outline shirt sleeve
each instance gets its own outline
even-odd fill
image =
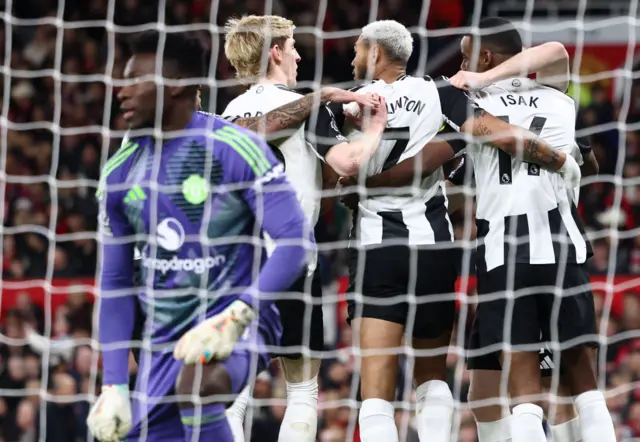
[[[470,118],[474,116],[476,112],[482,110],[478,105],[466,92],[451,85],[446,77],[440,77],[436,82],[437,89],[441,106],[441,110],[446,123],[459,132],[461,126]]]
[[[464,138],[464,134],[461,134],[450,126],[445,123],[438,134],[438,137],[446,141],[452,148],[456,155],[458,155],[466,149],[467,143]]]
[[[99,340],[102,348],[103,362],[103,385],[127,384],[129,379],[128,370],[130,342],[132,338],[135,317],[136,299],[134,285],[134,242],[133,232],[122,210],[122,205],[117,193],[110,193],[106,188],[101,194],[99,221],[99,241],[102,261],[100,266],[99,283],[100,292],[99,303]]]
[[[300,275],[306,262],[307,249],[313,249],[315,245],[312,228],[308,225],[297,198],[294,190],[286,178],[284,167],[274,156],[265,142],[250,132],[234,126],[228,125],[215,132],[216,139],[225,142],[230,148],[224,150],[223,164],[230,172],[230,182],[246,184],[246,189],[241,191],[261,228],[277,243],[273,253],[264,264],[251,291],[240,296],[240,299],[252,306],[257,302],[260,310],[267,309],[274,301],[270,299],[264,299],[258,295],[264,293],[270,294],[287,290]]]
[[[468,162],[467,158],[464,156],[460,158],[460,162],[456,168],[452,170],[447,179],[455,185],[460,186],[464,185],[466,180],[467,174]]]
[[[576,137],[576,143],[583,157],[587,156],[592,150],[592,148],[589,141],[588,136],[584,136],[580,137]]]
[[[312,144],[320,156],[324,158],[333,146],[349,141],[342,134],[334,113],[328,106],[324,106],[319,109],[314,128],[307,131],[307,138]],[[308,124],[312,123],[311,118]],[[344,121],[344,113],[342,117]]]

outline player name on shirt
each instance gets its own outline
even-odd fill
[[[538,101],[540,97],[535,96],[525,97],[521,96],[517,96],[510,94],[499,97],[501,101],[505,107],[514,106],[525,106],[532,107],[538,109]]]
[[[388,111],[388,123],[380,146],[366,167],[367,176],[375,175],[408,158],[415,157],[446,123],[456,129],[466,121],[474,105],[464,92],[453,87],[443,77],[435,81],[429,77],[402,76],[392,83],[377,80],[358,89],[359,93],[375,93],[385,97]],[[453,241],[453,230],[447,213],[443,185],[444,176],[441,168],[422,180],[411,196],[389,194],[362,198],[354,215],[351,239],[363,247],[387,243],[407,243],[413,245],[427,245]],[[345,134],[352,139],[359,136],[358,132],[345,127]]]
[[[422,101],[413,99],[408,96],[401,96],[393,102],[387,102],[387,111],[390,116],[394,114],[401,111],[413,112],[418,115],[421,115],[424,110],[427,106]]]
[[[467,147],[468,158],[472,164],[476,183],[477,212],[476,217],[478,242],[477,265],[479,271],[489,271],[509,261],[531,264],[553,264],[563,261],[570,263],[584,263],[591,252],[590,245],[584,238],[584,231],[574,204],[569,199],[561,177],[486,145],[472,144]],[[575,135],[576,106],[572,99],[556,90],[539,84],[527,78],[505,80],[487,87],[473,95],[479,106],[507,122],[527,129],[539,136],[555,148],[574,155],[576,150]]]

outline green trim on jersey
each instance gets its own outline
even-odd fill
[[[101,174],[98,187],[96,194],[97,199],[102,201],[106,180],[108,175],[121,165],[139,148],[139,144],[131,141],[126,140],[116,152],[113,157],[108,160],[105,165]]]
[[[226,126],[215,131],[213,135],[215,139],[225,142],[241,156],[250,166],[256,176],[262,176],[272,167],[265,154],[255,142],[247,135],[230,126]]]

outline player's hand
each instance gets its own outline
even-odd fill
[[[381,132],[386,128],[387,122],[387,112],[386,101],[384,97],[380,96],[378,97],[379,103],[379,107],[372,109],[371,115],[367,122],[367,118],[364,118],[363,123],[363,130],[369,128]]]
[[[569,154],[565,154],[565,161],[561,168],[557,171],[563,178],[570,200],[576,203],[575,194],[575,189],[579,187],[581,178],[581,171],[579,166],[573,156]]]
[[[348,91],[333,87],[324,87],[321,91],[321,100],[323,103],[332,102],[344,104],[354,102],[358,104],[362,107],[368,107],[375,108],[380,104],[373,94],[364,94]]]
[[[118,442],[124,438],[131,428],[132,424],[132,417],[128,385],[111,385],[102,387],[102,392],[98,399],[91,409],[87,419],[87,425],[93,436],[101,442]]]
[[[218,360],[224,360],[230,355],[236,342],[243,334],[247,326],[255,318],[255,312],[251,307],[241,300],[236,300],[220,313],[204,321],[190,330],[180,338],[174,350],[174,358],[178,360],[184,360],[184,364],[206,363],[213,359]]]
[[[457,88],[467,91],[480,89],[491,84],[492,82],[490,78],[483,73],[477,73],[466,71],[460,71],[448,80],[450,83]]]

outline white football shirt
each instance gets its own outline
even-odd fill
[[[392,83],[377,80],[359,89],[358,93],[375,93],[385,97],[387,103],[388,121],[381,145],[365,167],[367,176],[376,175],[421,152],[422,148],[438,133],[444,124],[461,124],[468,118],[470,101],[463,92],[452,87],[443,87],[443,81],[437,82],[428,77],[421,78],[403,75]],[[361,200],[354,216],[351,238],[361,246],[398,243],[414,245],[431,245],[436,243],[453,241],[453,230],[446,210],[447,204],[443,185],[444,171],[440,168],[432,174],[420,181],[419,188],[408,193],[406,188],[402,195],[392,191],[385,195],[371,196]],[[351,140],[356,139],[359,133],[345,128],[344,132]]]
[[[573,203],[568,199],[563,180],[559,174],[543,170],[539,166],[526,163],[488,145],[472,144],[467,147],[467,155],[472,164],[475,177],[477,207],[476,220],[479,240],[477,261],[478,271],[489,271],[508,262],[535,264],[552,264],[565,260],[570,263],[585,263],[591,248],[583,236],[584,232]],[[539,136],[554,148],[575,156],[580,156],[575,140],[576,107],[572,99],[557,90],[540,84],[528,78],[518,78],[501,81],[473,94],[476,102],[481,108],[511,124],[525,128]]]

